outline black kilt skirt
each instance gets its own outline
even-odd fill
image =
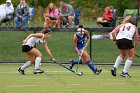
[[[134,48],[134,46],[132,40],[129,40],[124,38],[122,39],[117,40],[117,45],[118,49],[125,50]]]

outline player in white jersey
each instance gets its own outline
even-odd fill
[[[114,76],[116,76],[116,72],[120,64],[126,56],[127,55],[128,57],[125,62],[125,64],[123,70],[121,74],[121,76],[126,77],[130,77],[130,75],[128,73],[129,67],[130,67],[132,63],[134,58],[134,54],[137,47],[138,41],[138,30],[136,26],[132,24],[133,19],[132,18],[131,16],[127,16],[127,17],[123,19],[122,24],[116,27],[111,33],[113,37],[114,41],[115,41],[118,48],[119,50],[120,48],[120,54],[117,58],[113,67],[111,70],[111,74]],[[133,43],[133,37],[134,39],[134,46]]]
[[[20,74],[24,75],[24,73],[25,75],[24,70],[29,67],[33,64],[35,65],[34,72],[32,73],[36,74],[40,73],[44,73],[44,71],[39,69],[39,66],[42,59],[42,55],[40,51],[36,48],[35,47],[36,44],[43,44],[44,47],[46,52],[51,58],[53,61],[55,60],[49,48],[48,47],[47,42],[44,40],[50,37],[51,33],[51,29],[47,28],[49,29],[44,29],[40,32],[42,33],[31,34],[28,36],[27,37],[25,40],[23,40],[22,52],[26,53],[28,57],[29,61],[27,61],[24,65],[19,68],[18,67],[18,72],[19,70]]]

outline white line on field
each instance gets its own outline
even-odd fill
[[[61,72],[59,73],[64,72],[70,72],[68,71],[61,70],[57,71],[47,70],[49,71],[44,71],[47,72]]]
[[[45,70],[46,73],[66,73],[71,71],[69,71],[64,69],[62,70]],[[15,74],[20,73],[16,70],[12,70],[8,71],[0,71],[0,74]],[[93,73],[89,70],[80,70],[84,72],[82,73],[88,73],[86,72],[90,73],[89,72],[92,74]],[[32,73],[34,71],[30,70],[25,70],[25,73]],[[103,70],[103,73],[109,73],[111,71],[107,70]],[[140,73],[139,70],[133,70],[133,73]],[[132,73],[131,71],[130,73]]]
[[[0,74],[14,74],[19,72],[17,71],[10,72],[4,71],[6,72],[2,71],[1,70]],[[46,72],[59,73],[66,72],[70,72],[68,71],[61,71],[63,70],[59,71],[55,71],[47,70],[49,71],[44,71]],[[27,72],[28,73],[32,73],[32,71],[25,71],[25,74]]]
[[[101,85],[123,85],[121,84],[125,85],[127,83],[105,83]]]
[[[45,70],[46,74],[47,72],[51,72],[51,73],[66,73],[66,72],[71,72],[67,70]],[[15,74],[15,73],[18,73],[18,71],[14,70],[12,71],[10,70],[10,71],[0,71],[0,74]],[[83,71],[83,73],[91,72],[92,75],[92,72],[88,70],[80,70]],[[32,73],[32,71],[31,70],[25,70],[25,74],[27,72],[27,73]],[[110,71],[107,70],[103,70],[103,73],[107,73],[110,72]],[[133,73],[140,73],[138,70],[135,70]],[[132,72],[131,73],[132,73]]]
[[[84,84],[68,84],[68,85],[73,86],[79,86],[80,85],[80,86]]]
[[[15,74],[17,72],[0,72],[0,74]]]
[[[9,87],[34,87],[39,85],[8,85],[10,86],[6,86]]]

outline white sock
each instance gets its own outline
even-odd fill
[[[23,70],[31,66],[32,65],[30,61],[27,61],[24,65],[20,67],[21,69],[22,70]]]
[[[123,60],[123,58],[119,56],[118,56],[115,62],[114,66],[117,70],[120,64]]]
[[[35,61],[35,69],[39,69],[40,61],[41,63],[42,58],[38,57],[37,57]]]
[[[128,73],[128,70],[131,65],[133,61],[128,59],[127,59],[125,63],[125,65],[123,71],[124,73]]]

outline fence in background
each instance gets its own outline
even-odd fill
[[[42,27],[27,27],[16,29],[18,28],[12,27],[5,27],[7,28],[3,27],[0,27],[0,31],[33,31],[35,34],[37,31],[41,31],[42,29]],[[109,32],[113,30],[115,28],[111,27],[105,27],[101,28],[84,28],[89,31],[90,35],[90,39],[91,39],[92,35],[92,32],[98,32],[96,31],[101,32]],[[76,30],[76,28],[52,28],[52,31],[57,32],[75,32]],[[92,58],[92,51],[91,53],[92,50],[92,46],[91,48],[92,42],[92,40],[90,40],[90,57]]]
[[[9,27],[5,28],[6,27],[1,27],[0,30],[1,31],[5,32],[3,31],[7,32],[5,31],[12,31],[10,32],[15,31],[25,31],[29,32],[30,30],[31,34],[33,32],[34,33],[38,32],[42,30],[42,27],[26,27],[18,29],[13,27]],[[102,32],[100,33],[105,32],[107,33],[113,30],[115,28],[109,27],[105,27],[103,28],[84,28],[87,29],[89,31],[90,35],[90,39],[91,39],[91,38],[93,34],[93,32]],[[60,32],[73,32],[74,33],[75,32],[77,28],[52,28],[52,31],[55,32],[59,33]],[[92,47],[93,40],[91,40],[90,41],[89,48],[89,52],[91,59],[92,57],[92,50],[93,52]],[[140,27],[139,30],[140,32]]]

